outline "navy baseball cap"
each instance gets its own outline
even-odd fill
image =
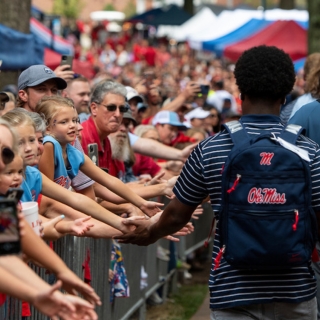
[[[9,101],[9,97],[7,93],[5,92],[0,92],[0,101],[1,103],[5,103]]]
[[[52,79],[56,81],[58,90],[61,90],[66,88],[67,86],[67,82],[63,79],[59,77],[57,77],[53,71],[48,67],[44,65],[33,65],[28,68],[21,73],[18,80],[18,90],[21,90],[26,88],[27,87],[31,87],[36,86],[48,80]]]

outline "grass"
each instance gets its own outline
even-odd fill
[[[203,302],[205,298],[208,291],[208,284],[185,284],[180,287],[178,292],[170,297],[164,304],[157,306],[153,306],[148,308],[147,315],[147,320],[189,320],[196,312],[199,308]]]
[[[181,287],[178,294],[176,294],[173,298],[175,302],[175,306],[180,306],[182,312],[177,316],[167,319],[174,320],[184,320],[189,319],[192,317],[202,304],[205,298],[208,291],[208,285],[198,284],[193,285],[185,285]]]

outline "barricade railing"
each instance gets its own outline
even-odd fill
[[[90,254],[91,284],[102,300],[102,306],[95,308],[100,320],[101,319],[115,320],[128,319],[133,315],[141,320],[146,319],[146,301],[152,293],[161,287],[164,300],[169,289],[168,285],[175,277],[175,269],[168,270],[169,262],[164,261],[157,258],[157,246],[160,245],[164,248],[169,249],[169,241],[164,239],[159,240],[158,242],[147,247],[140,247],[135,245],[125,244],[121,245],[125,268],[130,288],[130,296],[126,298],[115,298],[113,303],[110,303],[110,285],[108,281],[108,275],[110,264],[112,241],[107,239],[82,238],[70,236],[66,236],[54,243],[54,250],[60,256],[70,269],[74,271],[79,277],[83,279],[83,264],[89,248]],[[209,233],[213,215],[211,208],[209,204],[204,204],[204,213],[199,216],[199,220],[194,220],[195,231],[191,234],[185,237],[180,237],[180,242],[175,244],[176,248],[176,254],[181,260],[185,260],[186,255],[190,253],[194,250],[202,246]],[[0,320],[21,320],[21,303],[15,299],[11,298],[7,298],[6,302],[0,309]],[[52,275],[48,274],[44,268],[33,267],[34,269],[44,280],[48,282],[52,281]],[[140,290],[141,278],[141,269],[142,265],[148,276],[146,280],[147,284],[146,288]],[[38,320],[49,319],[32,307],[32,320]],[[176,290],[173,285],[170,290]]]

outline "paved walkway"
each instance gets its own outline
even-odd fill
[[[198,310],[190,320],[210,320],[210,316],[209,301],[210,301],[209,297],[209,293],[208,293],[203,303]]]

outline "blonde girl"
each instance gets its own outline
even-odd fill
[[[76,138],[77,125],[78,115],[71,100],[56,96],[43,98],[36,107],[36,112],[44,116],[47,122],[47,135],[44,139],[44,152],[40,159],[39,166],[39,170],[50,179],[67,188],[70,186],[70,179],[77,175],[80,170],[89,177],[139,208],[150,217],[160,210],[156,206],[163,206],[160,203],[150,202],[143,199],[122,182],[118,179],[106,173],[94,164],[89,157],[74,148],[71,144]]]
[[[61,187],[48,178],[36,168],[31,166],[35,164],[37,160],[38,148],[35,132],[34,124],[31,118],[23,112],[19,112],[19,109],[14,109],[2,117],[9,122],[12,127],[14,127],[18,135],[18,145],[19,153],[24,161],[25,169],[25,178],[22,185],[24,192],[22,199],[22,201],[37,201],[40,193],[53,199],[68,205],[77,210],[93,217],[123,232],[127,232],[128,228],[122,223],[123,218],[117,216],[102,207],[91,199],[78,193],[74,193]],[[154,208],[153,203],[151,208]]]

